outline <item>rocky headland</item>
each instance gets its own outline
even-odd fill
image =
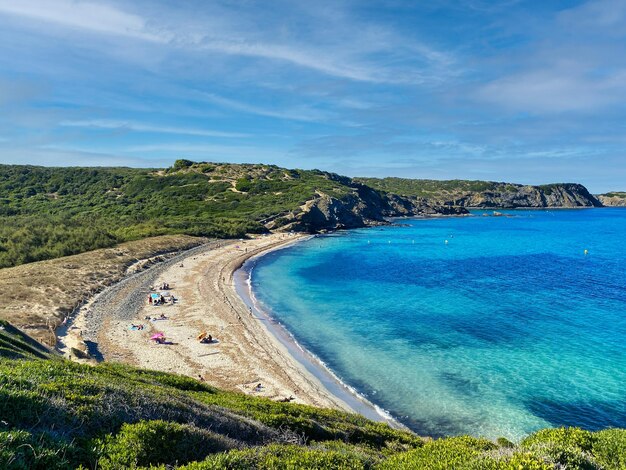
[[[366,185],[354,181],[349,178],[328,174],[329,178],[341,178],[341,182],[344,187],[350,188],[349,192],[340,196],[334,196],[321,191],[317,191],[315,197],[305,202],[298,210],[290,212],[266,225],[268,229],[314,233],[323,230],[329,230],[355,228],[388,224],[388,218],[406,216],[426,216],[465,215],[469,214],[468,210],[459,206],[434,203],[422,198],[394,194],[376,190]]]
[[[610,207],[626,207],[626,192],[622,192],[614,191],[616,192],[611,192],[603,194],[597,195],[597,199],[601,202],[603,206]]]
[[[403,197],[419,198],[432,207],[437,208],[447,207],[454,208],[499,208],[503,209],[526,208],[563,208],[602,207],[602,203],[586,189],[583,185],[575,183],[560,183],[536,186],[497,182],[460,180],[450,180],[446,181],[393,178],[378,179],[374,178],[358,178],[357,180],[379,190],[399,195]]]

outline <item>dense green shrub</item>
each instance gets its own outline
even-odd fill
[[[0,468],[7,470],[30,470],[34,469],[49,470],[72,468],[78,460],[79,451],[73,444],[65,442],[42,435],[37,438],[28,432],[19,430],[0,432]]]
[[[273,428],[288,429],[301,437],[306,441],[317,441],[338,440],[346,443],[367,445],[377,449],[393,448],[405,450],[414,448],[422,445],[422,439],[408,432],[394,429],[385,424],[371,421],[358,414],[349,414],[335,410],[327,409],[321,409],[305,405],[264,401],[259,402],[253,397],[241,394],[227,394],[221,393],[209,394],[196,394],[197,399],[207,404],[213,404],[229,408]]]
[[[233,470],[264,469],[272,470],[303,469],[333,469],[360,470],[366,468],[362,459],[355,453],[349,453],[332,450],[309,449],[293,445],[289,446],[272,445],[264,447],[230,452],[225,454],[215,455],[208,458],[204,462],[193,463],[181,468],[185,470],[198,470],[221,469],[227,468]]]
[[[495,468],[489,465],[489,459],[485,456],[485,452],[496,449],[496,445],[489,441],[465,436],[436,440],[428,442],[418,449],[398,454],[381,463],[378,468],[382,470],[394,469],[417,468],[427,470],[446,470],[452,468],[474,469]]]
[[[515,185],[485,181],[463,180],[432,180],[410,179],[391,177],[385,178],[356,178],[356,181],[360,182],[375,189],[401,195],[417,197],[442,197],[447,194],[457,192],[473,192],[492,191],[500,188],[504,191],[509,192],[515,189]]]
[[[500,437],[496,440],[496,444],[501,447],[504,448],[514,448],[515,446],[512,442],[507,439],[503,437]]]
[[[579,428],[575,428],[561,427],[562,428],[546,429],[538,431],[525,438],[521,443],[521,447],[528,450],[550,462],[569,468],[586,469],[592,469],[596,468],[591,457],[591,453],[595,437],[593,433]]]
[[[179,465],[193,461],[201,460],[210,454],[236,448],[236,442],[225,437],[193,426],[155,420],[123,425],[119,433],[97,440],[95,445],[101,457],[98,461],[98,467],[102,469],[136,468],[142,466],[162,464],[173,465]]]
[[[547,444],[574,447],[584,451],[591,451],[595,437],[591,432],[579,428],[571,427],[561,427],[559,428],[549,428],[540,430],[528,436],[522,440],[521,445],[524,448],[529,448],[535,445]]]
[[[69,255],[112,246],[120,242],[167,234],[183,234],[214,237],[239,238],[249,233],[263,233],[267,231],[262,223],[265,219],[296,210],[320,190],[341,197],[353,191],[348,178],[344,181],[333,175],[317,171],[287,170],[267,165],[194,164],[188,160],[179,160],[166,172],[149,169],[109,168],[54,168],[0,165],[0,268]]]
[[[177,159],[172,167],[172,171],[175,171],[190,167],[194,164],[194,162],[186,159]]]
[[[626,470],[626,430],[622,429],[608,429],[594,433],[593,452],[597,463],[603,468],[607,470]]]

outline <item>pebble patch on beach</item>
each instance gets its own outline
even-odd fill
[[[167,260],[152,266],[143,271],[136,273],[114,285],[106,288],[96,296],[92,302],[82,307],[83,311],[77,313],[85,316],[84,326],[81,331],[82,338],[88,348],[89,355],[98,360],[104,360],[102,353],[98,348],[98,335],[102,330],[105,320],[130,321],[134,320],[146,302],[146,297],[159,276],[165,271],[187,257],[204,253],[224,244],[224,241],[211,241],[206,244],[191,249],[178,254]]]

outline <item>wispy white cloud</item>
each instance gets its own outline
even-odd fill
[[[71,0],[0,0],[0,14],[11,15],[73,29],[146,41],[185,50],[275,61],[310,70],[338,78],[372,83],[403,84],[419,84],[437,79],[432,68],[440,75],[454,62],[449,54],[417,41],[403,37],[377,26],[353,24],[335,9],[335,23],[332,30],[324,23],[312,24],[310,37],[298,37],[292,33],[283,38],[276,38],[273,29],[264,28],[261,19],[255,18],[255,29],[249,30],[251,20],[258,12],[253,10],[247,16],[240,11],[220,10],[222,17],[219,22],[208,16],[198,20],[192,17],[178,18],[162,6],[155,8],[149,17],[103,2]],[[380,56],[393,58],[389,64],[380,63]],[[321,34],[325,40],[319,42]],[[399,61],[407,63],[401,67]],[[273,15],[266,11],[265,15]]]
[[[619,96],[626,96],[626,69],[615,72],[607,77],[598,77],[591,74],[586,75],[584,70],[569,70],[556,66],[549,69],[531,71],[505,77],[491,82],[478,91],[477,96],[489,102],[512,109],[536,113],[559,113],[571,111],[591,111],[615,104]]]
[[[566,28],[573,33],[582,32],[586,33],[599,31],[603,34],[612,33],[616,33],[622,36],[626,35],[624,24],[626,20],[626,2],[623,0],[591,0],[569,9],[562,11],[558,16],[558,22],[560,26]]]
[[[197,92],[195,95],[204,100],[222,107],[246,113],[275,118],[302,121],[309,121],[311,122],[327,120],[331,117],[329,113],[306,106],[302,106],[295,108],[269,109],[246,102],[230,99],[213,93]]]
[[[120,152],[127,153],[140,153],[144,154],[155,153],[188,154],[222,154],[232,156],[248,156],[252,155],[261,158],[269,155],[273,157],[279,155],[284,155],[283,151],[272,149],[264,149],[258,146],[224,145],[198,144],[190,144],[186,142],[174,143],[169,143],[161,144],[154,144],[127,146],[120,149]]]
[[[531,113],[539,115],[558,113],[579,112],[585,113],[613,107],[623,107],[626,94],[626,34],[626,0],[590,0],[578,6],[561,11],[549,22],[545,24],[543,30],[514,56],[503,58],[502,63],[512,71],[494,79],[477,90],[474,96],[485,101],[511,110]],[[616,40],[619,35],[623,40]]]
[[[109,129],[151,133],[184,135],[210,137],[231,138],[245,138],[250,137],[250,134],[193,128],[187,128],[163,126],[129,121],[107,120],[83,120],[81,121],[62,121],[61,125],[67,127],[73,127],[99,129]]]
[[[168,42],[172,37],[168,33],[157,34],[153,31],[149,31],[145,20],[140,16],[129,13],[102,2],[74,0],[0,0],[0,13],[20,16],[40,21],[53,23],[67,27],[86,30],[99,33],[110,34],[157,42]]]
[[[211,40],[203,43],[201,47],[214,52],[282,61],[302,67],[318,71],[331,76],[365,82],[382,83],[411,84],[423,83],[426,79],[420,71],[414,70],[407,71],[403,74],[391,73],[389,69],[379,65],[369,64],[364,60],[359,61],[349,57],[337,57],[337,51],[332,48],[325,50],[314,50],[304,47],[295,47],[291,45],[241,41],[239,42],[223,40],[215,41]]]
[[[23,164],[47,166],[119,166],[142,167],[165,167],[171,165],[177,157],[156,157],[146,158],[142,156],[131,156],[111,153],[48,147],[37,148],[7,147],[2,149],[2,155],[0,159],[0,163],[7,164]]]

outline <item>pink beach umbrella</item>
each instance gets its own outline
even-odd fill
[[[158,338],[163,338],[166,336],[162,333],[160,332],[155,334],[149,339],[153,340],[160,339]]]

